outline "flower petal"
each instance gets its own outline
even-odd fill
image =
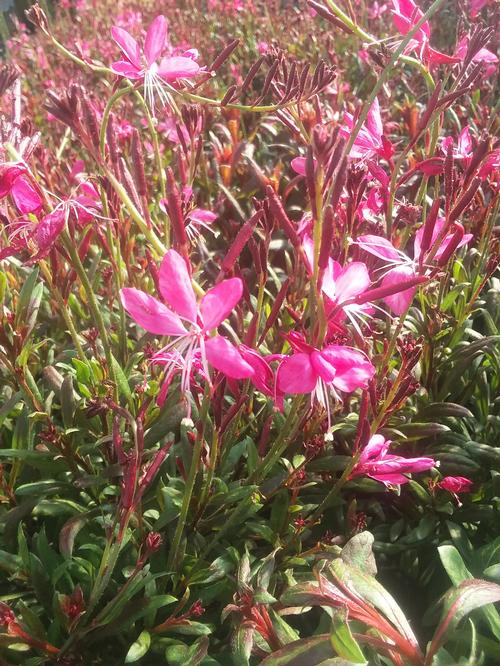
[[[43,203],[39,194],[26,178],[20,176],[14,182],[11,191],[11,195],[18,210],[23,215],[29,213],[37,213],[41,210]]]
[[[312,392],[316,385],[318,377],[311,363],[310,355],[305,353],[296,353],[284,359],[278,368],[276,382],[277,380],[278,389],[284,393],[301,394],[306,394]]]
[[[232,311],[241,298],[243,291],[243,284],[240,278],[232,278],[223,281],[208,291],[202,299],[200,309],[204,330],[207,331],[217,327]]]
[[[171,248],[165,255],[159,270],[159,289],[162,296],[165,300],[179,316],[193,323],[196,323],[197,317],[197,306],[196,299],[187,267],[186,263],[182,256]]]
[[[143,76],[142,70],[129,62],[124,60],[120,60],[112,63],[111,68],[117,75],[126,77],[133,80],[142,78]]]
[[[310,360],[314,370],[317,375],[322,378],[325,382],[330,383],[334,378],[336,374],[336,370],[327,358],[323,357],[319,351],[315,350],[310,354]]]
[[[215,368],[230,378],[237,379],[252,377],[254,373],[254,369],[245,361],[237,348],[223,336],[217,336],[209,338],[205,341],[205,349],[207,361]]]
[[[37,225],[34,236],[38,248],[37,259],[46,255],[59,235],[62,231],[65,225],[66,220],[64,211],[60,210],[57,210],[43,217]]]
[[[158,70],[159,76],[165,81],[169,83],[181,78],[190,78],[196,75],[200,69],[199,65],[192,59],[180,56],[177,57],[163,58],[160,63]]]
[[[361,466],[369,461],[382,458],[387,452],[392,441],[386,439],[380,434],[375,434],[370,439],[364,448],[360,456],[358,464]]]
[[[393,313],[399,316],[407,310],[413,299],[416,292],[417,287],[410,287],[410,288],[387,297],[383,299]],[[381,287],[385,287],[394,285],[403,282],[416,276],[414,269],[409,265],[401,265],[392,269],[386,274],[381,283]]]
[[[140,50],[137,41],[131,36],[129,32],[117,26],[113,26],[111,29],[111,33],[114,40],[120,48],[127,59],[130,63],[138,68],[141,66],[140,59]]]
[[[181,336],[186,334],[186,330],[177,314],[168,309],[166,306],[155,298],[144,292],[133,288],[123,288],[120,292],[120,296],[122,304],[125,309],[135,322],[147,331],[157,335]]]
[[[383,237],[374,235],[363,235],[358,237],[356,243],[364,250],[369,253],[382,259],[388,259],[400,262],[401,258],[399,253],[389,241]]]
[[[167,22],[165,16],[159,15],[153,20],[148,29],[144,44],[144,52],[148,65],[152,65],[161,54],[164,47],[167,35]]]
[[[352,262],[345,267],[336,279],[335,290],[337,299],[340,303],[364,292],[370,286],[371,282],[366,265],[361,262]]]
[[[375,370],[374,366],[362,352],[348,347],[336,345],[330,345],[321,351],[322,356],[336,369],[336,373],[332,383],[338,389],[345,392],[351,392],[359,388],[366,388],[369,380],[373,377]]]

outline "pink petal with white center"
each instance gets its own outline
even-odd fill
[[[313,391],[318,380],[318,376],[311,363],[310,355],[305,353],[296,353],[284,359],[278,368],[276,380],[279,391],[284,393],[301,394],[306,394]]]
[[[321,353],[324,358],[336,369],[336,373],[332,383],[338,390],[349,393],[359,388],[367,388],[368,382],[373,376],[375,372],[375,368],[363,353],[357,350],[348,347],[337,345],[328,345]]]
[[[120,48],[129,62],[137,68],[141,68],[140,57],[140,50],[137,41],[131,36],[129,32],[117,26],[113,26],[111,29],[111,33],[114,40]]]
[[[370,286],[371,282],[366,265],[361,262],[352,262],[345,267],[336,279],[336,299],[341,303],[357,295],[362,293]]]
[[[240,278],[232,278],[223,281],[208,291],[202,299],[200,305],[200,311],[204,330],[207,331],[217,327],[232,312],[236,305],[240,301],[243,291],[243,284]]]
[[[167,23],[166,19],[163,15],[159,15],[153,20],[148,29],[144,44],[144,52],[148,65],[152,65],[160,55],[165,45],[167,34]]]
[[[160,63],[158,70],[158,73],[161,78],[168,83],[173,82],[180,78],[192,78],[199,72],[200,68],[196,62],[190,58],[179,56],[175,57],[163,58]]]
[[[159,289],[161,294],[164,299],[179,316],[193,323],[197,322],[197,304],[191,280],[186,263],[182,256],[171,248],[165,255],[159,270]]]
[[[134,80],[143,78],[143,74],[142,70],[129,62],[124,60],[113,62],[110,68],[117,74]]]
[[[207,361],[216,369],[228,377],[235,379],[242,379],[254,376],[254,368],[244,360],[238,349],[223,336],[217,336],[209,338],[204,342]]]
[[[38,213],[42,208],[43,202],[39,194],[31,184],[25,177],[21,176],[15,180],[11,190],[11,194],[18,211],[23,215],[29,213]]]
[[[374,235],[363,235],[358,237],[356,243],[364,250],[369,253],[382,259],[387,259],[399,262],[401,261],[401,255],[387,239],[383,237]]]
[[[157,335],[182,336],[186,334],[186,330],[177,314],[168,309],[166,306],[155,298],[144,292],[133,288],[123,288],[120,292],[121,301],[124,308],[132,318],[138,324],[147,331]]]
[[[399,316],[406,312],[412,301],[418,287],[410,287],[410,288],[387,297],[383,299],[393,313]],[[403,264],[392,269],[385,275],[381,283],[381,287],[385,287],[404,282],[416,276],[416,274],[412,266]]]

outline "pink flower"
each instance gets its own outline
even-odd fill
[[[366,121],[356,137],[348,157],[359,159],[366,159],[377,155],[389,161],[394,153],[394,148],[388,139],[384,135],[379,103],[378,98],[375,98],[368,113]],[[356,118],[351,114],[347,112],[344,115],[344,125],[341,126],[339,134],[347,139],[349,138],[356,123]]]
[[[366,121],[359,132],[349,153],[349,157],[356,158],[366,158],[378,154],[384,157],[386,156],[386,151],[383,140],[383,129],[378,98],[375,98],[370,108]],[[356,123],[354,116],[347,112],[344,115],[344,125],[340,127],[340,135],[348,139]]]
[[[390,286],[416,277],[420,272],[420,265],[424,260],[427,253],[431,248],[446,224],[445,218],[437,218],[428,247],[423,250],[421,245],[424,233],[424,226],[416,232],[414,244],[414,258],[412,259],[402,252],[394,247],[390,241],[383,237],[372,235],[365,235],[358,237],[357,242],[362,249],[387,262],[392,266],[386,273],[381,282],[381,287]],[[414,286],[382,299],[394,313],[399,316],[408,310],[418,287]],[[434,256],[434,260],[439,260],[444,254],[455,234],[448,234],[442,241]],[[455,249],[467,244],[472,238],[472,234],[464,234]]]
[[[382,483],[387,486],[404,484],[408,482],[407,473],[427,471],[435,466],[435,461],[431,458],[424,457],[414,458],[407,458],[387,453],[392,441],[386,440],[380,433],[372,436],[363,450],[359,459],[351,473],[350,478],[366,475]]]
[[[430,64],[438,64],[455,63],[461,60],[455,56],[450,56],[434,49],[430,45],[430,38],[431,34],[429,21],[425,21],[413,37],[404,52],[408,53],[418,49],[420,58]],[[405,35],[413,29],[423,16],[423,13],[413,0],[392,0],[393,9],[392,11],[394,24],[401,34]]]
[[[284,394],[304,394],[311,393],[311,402],[315,398],[325,409],[330,417],[328,395],[330,391],[336,397],[336,390],[349,393],[359,388],[367,388],[368,382],[375,373],[375,368],[363,353],[350,347],[335,345],[329,345],[320,350],[306,343],[303,337],[296,333],[290,333],[288,339],[294,351],[293,355],[285,357],[279,365],[276,378],[277,389]]]
[[[327,314],[335,309],[348,316],[352,323],[356,323],[354,318],[370,312],[370,305],[342,304],[365,292],[372,284],[365,264],[361,262],[352,262],[343,267],[335,260],[329,257],[320,288],[329,300]],[[303,246],[309,269],[312,273],[314,263],[314,245],[312,239],[308,236],[304,236]]]
[[[243,291],[242,281],[238,278],[225,279],[207,292],[198,305],[185,260],[174,250],[168,250],[159,269],[159,291],[165,303],[142,291],[132,288],[121,289],[121,300],[124,308],[136,323],[153,334],[171,337],[175,340],[162,350],[167,351],[173,348],[184,357],[185,365],[182,370],[181,386],[184,393],[188,391],[192,367],[196,352],[199,351],[205,375],[209,376],[207,362],[230,378],[239,379],[250,377],[255,373],[252,368],[243,358],[236,347],[229,342],[225,337],[218,335],[210,337],[208,332],[217,328],[232,311],[241,298]]]
[[[156,90],[164,103],[168,102],[167,93],[162,89],[161,82],[173,83],[179,79],[191,78],[199,72],[200,68],[189,53],[182,56],[163,57],[158,64],[158,60],[164,50],[167,36],[167,22],[165,16],[159,15],[153,21],[148,29],[142,51],[136,40],[124,29],[114,25],[111,31],[114,40],[120,48],[124,58],[113,63],[111,67],[116,74],[135,80],[143,80],[148,100],[153,102],[153,91]]]
[[[211,226],[213,222],[217,219],[217,215],[210,210],[199,208],[193,208],[186,216],[188,223],[186,226],[186,232],[191,241],[192,240],[201,235],[203,230],[213,233],[214,232]]]
[[[453,136],[448,136],[443,139],[441,143],[441,148],[444,153],[447,154],[449,145],[452,145],[452,152],[454,160],[466,160],[470,158],[472,154],[473,148],[472,140],[469,127],[465,126],[458,135],[457,144],[455,148]]]
[[[35,221],[27,217],[23,217],[9,225],[9,245],[0,250],[0,260],[24,251],[28,251],[32,252],[28,263],[32,264],[41,259],[47,256],[66,224],[66,218],[63,210],[57,209]]]
[[[466,493],[471,491],[473,483],[470,479],[464,477],[458,476],[446,476],[436,485],[440,488],[454,494],[462,493]]]
[[[13,182],[10,194],[17,209],[21,215],[25,215],[29,213],[36,215],[40,212],[43,206],[43,201],[40,195],[26,177],[22,175]]]

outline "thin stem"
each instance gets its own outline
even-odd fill
[[[94,322],[99,332],[107,363],[109,376],[115,387],[115,395],[118,389],[116,383],[113,362],[113,358],[107,332],[107,329],[102,316],[101,311],[91,284],[81,260],[77,249],[66,230],[61,235],[64,244],[70,255],[73,266],[81,282],[87,296],[88,302]]]
[[[296,428],[302,417],[297,415],[304,401],[304,395],[298,395],[293,399],[289,412],[287,421],[283,427],[274,443],[268,453],[254,471],[248,480],[248,483],[258,483],[264,478],[281,456],[287,447],[290,439],[293,435]]]
[[[78,334],[73,323],[72,319],[65,302],[58,288],[54,283],[46,262],[43,260],[39,260],[39,267],[51,291],[54,296],[72,339],[78,355],[82,361],[86,361],[86,357],[78,337]]]
[[[177,564],[178,552],[184,530],[193,492],[194,486],[200,463],[202,446],[203,445],[205,428],[210,400],[210,390],[207,385],[204,396],[199,416],[200,426],[193,449],[190,467],[184,490],[183,500],[167,563],[167,569],[175,568]]]

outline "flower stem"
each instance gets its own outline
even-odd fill
[[[184,529],[191,501],[197,473],[200,465],[201,453],[204,437],[205,428],[210,400],[210,390],[207,385],[204,396],[199,416],[200,426],[193,449],[190,467],[184,490],[183,501],[179,517],[171,546],[167,563],[167,569],[177,568],[178,552]]]

